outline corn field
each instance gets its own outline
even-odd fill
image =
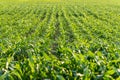
[[[120,80],[120,0],[0,0],[0,80]]]

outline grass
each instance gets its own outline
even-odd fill
[[[56,80],[85,80],[115,80],[113,79],[119,80],[120,78],[120,30],[120,22],[119,24],[120,18],[120,4],[119,0],[90,0],[63,0],[65,1],[59,0],[35,0],[37,1],[29,0],[1,0],[0,3],[0,61],[0,80],[24,80],[28,79],[33,80],[41,80],[45,79]]]

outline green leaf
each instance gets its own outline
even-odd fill
[[[15,75],[16,76],[21,80],[22,80],[21,76],[17,71],[13,71],[10,73],[14,76]]]
[[[57,79],[60,80],[65,80],[63,76],[59,75],[57,75]]]
[[[115,70],[109,70],[104,74],[111,75],[115,73]]]
[[[119,77],[115,80],[120,80],[120,75]]]

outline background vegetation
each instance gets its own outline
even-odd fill
[[[120,1],[118,0],[61,0],[0,0],[0,80],[41,80],[45,79],[58,80],[103,80],[103,79],[108,80],[120,80],[120,22]]]

